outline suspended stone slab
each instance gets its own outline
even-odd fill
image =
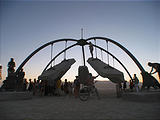
[[[101,76],[105,78],[107,78],[113,82],[116,83],[123,82],[124,80],[124,76],[122,72],[114,68],[100,60],[96,58],[89,58],[87,61],[96,72]]]
[[[67,59],[65,60],[64,60],[60,63],[48,69],[41,74],[38,78],[38,79],[43,80],[47,80],[51,86],[52,85],[53,85],[56,80],[61,79],[66,72],[70,69],[72,65],[76,62],[75,59]]]

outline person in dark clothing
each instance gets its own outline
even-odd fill
[[[68,85],[67,78],[66,80],[65,78],[64,89],[65,94],[68,94],[69,93],[68,89]]]
[[[89,43],[89,49],[92,57],[93,59],[93,45],[90,41]]]
[[[124,81],[123,84],[123,90],[126,91],[126,86],[127,88],[126,82],[128,81]]]
[[[30,93],[33,89],[33,81],[32,83],[31,79],[29,79],[29,84],[28,91],[30,91]]]
[[[158,73],[159,79],[160,82],[160,64],[158,63],[154,63],[148,62],[148,66],[152,67],[150,73],[151,74],[153,74]],[[155,71],[152,70],[155,69]]]

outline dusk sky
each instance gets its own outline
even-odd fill
[[[160,62],[160,22],[160,2],[152,1],[147,2],[141,1],[132,2],[124,1],[117,2],[118,0],[113,2],[107,1],[96,1],[92,2],[80,1],[76,2],[62,1],[58,2],[52,1],[39,1],[35,0],[31,1],[23,0],[21,2],[12,0],[12,1],[5,2],[1,0],[0,5],[0,63],[3,67],[2,74],[3,76],[2,81],[7,77],[7,65],[12,56],[15,60],[17,69],[24,59],[37,48],[50,41],[65,38],[71,38],[79,40],[81,37],[81,28],[84,28],[84,39],[97,36],[110,38],[118,42],[129,50],[140,62],[146,71],[150,72],[150,67],[146,66],[148,62]],[[33,79],[38,77],[51,59],[51,47],[49,46],[38,53],[24,66],[25,78],[29,79],[29,78]],[[128,69],[132,76],[135,74],[141,79],[140,71],[130,58],[119,48],[110,43],[109,46],[109,51],[117,57]],[[63,80],[66,78],[72,82],[78,73],[78,66],[82,65],[82,55],[80,47],[75,47],[67,51],[67,58],[75,58],[76,62],[62,79]],[[65,42],[55,44],[53,48],[53,57],[59,52],[64,49]],[[123,72],[126,80],[130,79],[122,67],[115,61],[113,66]],[[104,41],[97,41],[97,45],[106,48],[106,45]],[[87,60],[90,56],[88,46],[85,47],[86,55]],[[54,62],[57,64],[63,60],[63,54]],[[87,64],[87,65],[94,76],[98,74]],[[103,52],[103,59],[107,64],[107,55]],[[98,50],[98,58],[102,59],[100,50]],[[109,64],[113,65],[111,56]],[[69,42],[67,46],[73,44],[73,42]],[[98,81],[104,78],[98,77]],[[157,75],[154,76],[158,79]]]

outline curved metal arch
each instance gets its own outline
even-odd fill
[[[103,37],[92,37],[85,40],[87,40],[88,41],[94,39],[92,40],[97,39],[99,39],[108,41],[114,44],[119,47],[130,56],[130,57],[135,63],[143,74],[144,73],[146,72],[142,66],[132,53],[130,52],[123,46],[117,42],[111,39]]]
[[[60,55],[67,50],[79,44],[77,43],[75,44],[74,44],[68,47],[57,54],[47,65],[44,69],[42,73],[45,71],[46,71],[46,70],[51,63]]]
[[[16,75],[22,68],[30,59],[32,57],[41,50],[46,47],[57,42],[67,41],[71,41],[78,42],[78,40],[74,39],[57,39],[59,40],[55,40],[47,43],[38,48],[29,55],[21,64],[16,71]]]
[[[98,48],[107,53],[117,60],[119,63],[120,65],[121,63],[121,65],[125,70],[129,76],[132,81],[132,77],[125,66],[124,66],[122,62],[112,54],[104,49],[96,45],[92,45],[97,48]],[[63,50],[54,57],[47,65],[44,69],[42,73],[45,71],[46,71],[46,70],[51,63],[60,55],[67,50],[77,45],[81,45],[78,43],[77,43],[73,45],[68,47],[67,48]],[[89,44],[88,42],[87,44]]]
[[[101,47],[100,47],[96,45],[92,45],[97,48],[98,48],[103,51],[107,53],[113,57],[113,58],[117,60],[119,64],[123,67],[129,76],[132,81],[132,77],[127,69],[119,59],[117,58],[112,54]]]

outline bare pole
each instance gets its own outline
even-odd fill
[[[85,54],[84,45],[82,45],[82,49],[83,59],[84,67],[85,65]],[[83,38],[83,28],[81,28],[81,41]]]
[[[83,28],[81,28],[81,39],[83,39]]]
[[[96,57],[97,59],[97,48],[95,46],[95,51]],[[96,46],[96,39],[94,39],[95,44]]]

